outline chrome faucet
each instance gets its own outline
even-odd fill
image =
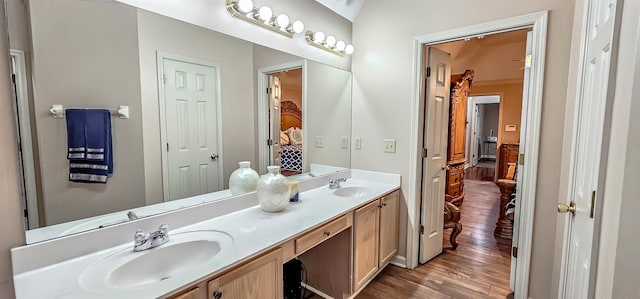
[[[133,248],[135,252],[141,251],[153,248],[169,242],[168,225],[161,224],[158,231],[152,232],[148,234],[145,233],[141,230],[137,230],[134,236],[134,248]]]
[[[332,189],[336,189],[340,188],[340,183],[345,182],[348,180],[345,178],[336,178],[338,179],[333,179],[329,180],[329,188]]]
[[[139,218],[135,212],[133,211],[129,211],[127,214],[128,220],[130,221],[134,220],[139,219]]]

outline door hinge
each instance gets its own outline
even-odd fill
[[[420,227],[420,234],[423,235],[424,235],[424,227],[422,224]]]
[[[24,214],[24,217],[27,218],[28,218],[28,210],[26,209],[23,210]]]
[[[273,145],[273,139],[268,139],[267,142],[268,147],[269,146]]]
[[[518,248],[516,247],[512,247],[512,256],[515,258],[519,257],[518,256]]]
[[[591,201],[590,214],[589,214],[591,219],[593,219],[595,215],[595,205],[596,195],[596,191],[594,190],[591,195]]]
[[[266,88],[266,92],[268,95],[272,94],[272,88],[268,87]]]
[[[169,143],[166,143],[166,151],[169,152]]]
[[[12,83],[15,84],[16,82],[16,75],[14,74],[11,75]]]
[[[519,155],[519,159],[518,164],[520,165],[524,165],[525,154],[523,153]]]
[[[427,67],[426,70],[426,76],[428,79],[431,75],[431,67]]]
[[[429,151],[425,148],[423,148],[422,151],[422,158],[427,158],[428,152]]]
[[[163,84],[166,84],[167,82],[167,78],[165,74],[162,75]]]

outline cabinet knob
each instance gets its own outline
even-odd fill
[[[216,291],[213,292],[212,295],[214,299],[221,299],[222,297],[222,292],[216,290]]]
[[[331,232],[329,231],[324,231],[324,235],[326,236],[330,236]]]
[[[383,203],[382,206],[385,207],[387,206],[387,203]]]

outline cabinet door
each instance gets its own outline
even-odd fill
[[[395,191],[381,199],[380,218],[379,262],[379,267],[383,266],[393,258],[397,252],[398,248],[398,224],[399,202],[399,191]]]
[[[213,299],[277,299],[282,298],[283,294],[282,285],[283,280],[282,273],[282,249],[278,248],[221,276],[213,280],[208,283],[208,298]]]
[[[206,297],[203,292],[205,291],[199,287],[196,287],[189,290],[174,296],[168,297],[171,299],[195,299],[206,298]]]
[[[354,281],[354,290],[358,290],[378,269],[378,248],[379,226],[379,221],[380,201],[377,200],[355,211],[354,220]]]

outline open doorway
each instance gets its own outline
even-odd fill
[[[499,138],[500,130],[498,129],[500,117],[499,113],[500,109],[500,95],[490,95],[486,96],[469,96],[466,123],[466,135],[465,154],[467,161],[465,165],[465,178],[478,180],[491,181],[495,180],[496,168],[496,160],[498,149],[497,141]]]

